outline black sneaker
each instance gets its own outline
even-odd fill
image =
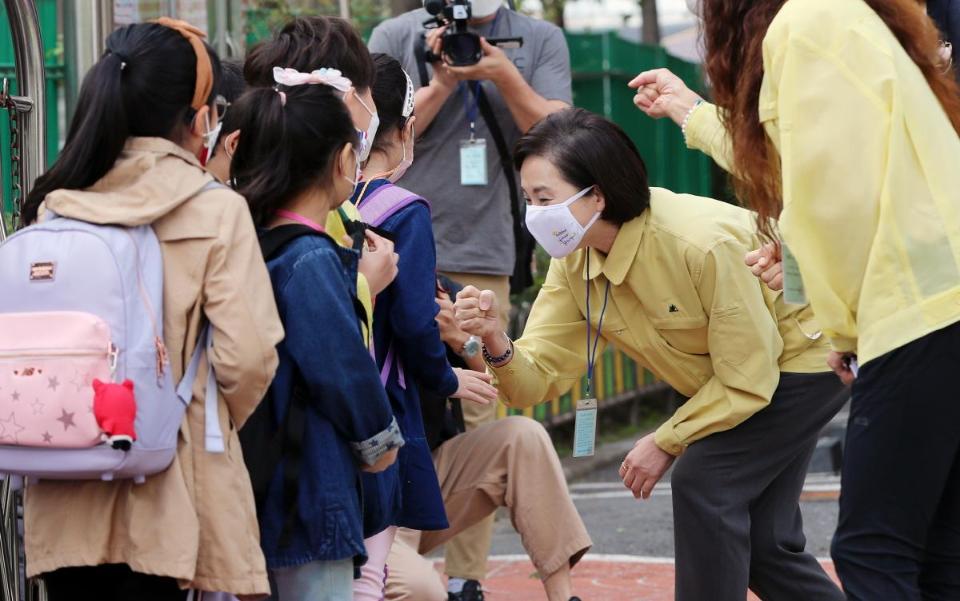
[[[484,601],[484,594],[480,582],[473,580],[467,580],[464,585],[463,590],[459,593],[448,593],[448,601]]]

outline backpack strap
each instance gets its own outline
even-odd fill
[[[380,372],[380,377],[382,385],[386,387],[390,372],[394,364],[397,364],[398,374],[398,383],[401,388],[406,390],[406,384],[404,371],[402,363],[396,355],[394,344],[392,340],[387,351],[383,366]]]
[[[302,236],[311,235],[332,239],[326,234],[304,225],[300,224],[286,224],[265,231],[259,237],[259,241],[263,257],[266,262],[271,259],[290,242]]]
[[[373,226],[378,226],[405,207],[415,202],[423,203],[430,210],[430,204],[426,199],[394,184],[384,184],[360,201],[357,207],[365,222]]]
[[[213,344],[213,338],[211,334],[211,326],[208,321],[200,332],[194,351],[176,391],[178,398],[186,405],[192,401],[192,386],[197,377],[201,360],[205,355],[208,365],[208,371],[206,380],[204,400],[205,406],[205,448],[207,452],[216,453],[225,453],[225,446],[223,434],[219,421],[218,402],[218,387],[214,368],[211,359]],[[216,180],[212,180],[204,185],[194,196],[198,196],[208,191],[227,187]]]
[[[275,227],[262,233],[259,238],[262,253],[265,261],[272,259],[282,248],[295,239],[307,235],[313,235],[323,237],[329,240],[337,246],[335,241],[327,234],[301,224],[288,224]],[[351,299],[355,313],[366,329],[370,331],[366,310],[362,303],[357,296],[352,294]]]
[[[210,331],[211,327],[208,322],[201,331],[194,351],[176,391],[179,399],[187,406],[192,400],[192,386],[197,377],[202,357],[207,356],[208,370],[205,389],[205,449],[212,453],[223,453],[225,449],[223,434],[219,423],[218,410],[218,388],[214,368],[210,358],[212,353],[213,341]]]
[[[407,206],[416,202],[422,203],[430,210],[430,205],[427,200],[403,188],[392,184],[383,184],[359,203],[358,209],[365,222],[372,226],[379,226],[392,216]],[[394,346],[392,342],[388,349],[380,375],[382,383],[385,387],[394,363],[398,366],[398,383],[402,389],[406,389],[405,377],[403,367],[396,354]]]

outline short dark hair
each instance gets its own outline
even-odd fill
[[[383,141],[387,135],[397,130],[406,127],[407,119],[402,115],[407,91],[407,76],[400,63],[391,56],[380,53],[376,53],[371,56],[375,67],[375,81],[372,91],[372,95],[380,121],[377,135],[373,144],[373,150],[382,151],[385,147]]]
[[[228,103],[232,103],[239,99],[246,89],[246,83],[243,76],[243,62],[236,59],[221,59],[222,77],[219,89],[220,93]]]
[[[634,143],[620,127],[601,116],[580,108],[569,108],[551,114],[537,123],[517,142],[514,153],[515,166],[519,170],[527,158],[535,156],[546,158],[554,164],[565,179],[579,189],[596,185],[604,195],[606,202],[601,217],[607,221],[622,224],[642,214],[649,205],[650,193],[647,172],[644,162]]]
[[[222,82],[220,88],[220,93],[231,106],[223,117],[219,139],[222,143],[228,135],[239,129],[239,117],[232,108],[233,104],[237,102],[246,89],[246,83],[243,77],[243,62],[233,59],[221,60],[222,70]],[[215,148],[211,154],[211,158],[217,152]]]
[[[325,85],[302,85],[283,89],[282,93],[272,88],[260,87],[249,90],[234,105],[241,136],[231,163],[231,177],[235,182],[235,189],[246,198],[256,225],[265,226],[277,211],[310,185],[323,185],[331,176],[333,162],[346,144],[358,142],[348,109],[334,89]]]
[[[273,68],[278,66],[307,72],[326,67],[340,70],[358,90],[370,89],[373,84],[375,71],[370,54],[361,37],[348,21],[339,18],[323,16],[296,17],[282,28],[273,38],[254,47],[248,55],[244,67],[244,77],[250,86],[270,86],[274,85]]]

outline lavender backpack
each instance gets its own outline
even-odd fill
[[[391,183],[382,185],[359,203],[357,207],[359,212],[365,223],[374,226],[379,227],[389,218],[404,208],[416,202],[420,202],[430,209],[430,205],[427,200],[403,188]],[[403,367],[399,360],[392,343],[388,349],[380,375],[382,385],[386,386],[391,371],[395,365],[398,371],[398,381],[401,388],[405,389],[406,385]]]
[[[159,242],[151,226],[126,227],[102,226],[50,214],[44,221],[19,231],[0,246],[0,473],[35,479],[100,479],[131,478],[138,482],[169,467],[177,450],[178,434],[202,358],[212,345],[209,326],[205,327],[180,384],[174,384],[163,342],[163,264]],[[224,446],[217,416],[217,383],[211,366],[206,383],[206,450],[223,453]],[[95,396],[94,379],[108,384],[131,381],[134,401],[118,404]],[[131,433],[126,444],[111,444],[107,438],[115,430]],[[208,184],[202,192],[220,184]]]

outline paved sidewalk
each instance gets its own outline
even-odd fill
[[[574,593],[585,601],[673,601],[674,566],[672,559],[609,555],[605,556],[588,556],[574,570]],[[525,556],[495,556],[490,559],[488,577],[484,584],[486,590],[485,597],[488,601],[547,601],[536,574],[536,570]],[[825,568],[835,578],[832,563],[824,561]],[[756,601],[756,597],[751,594],[748,599]],[[442,569],[442,564],[438,564],[438,569]]]

